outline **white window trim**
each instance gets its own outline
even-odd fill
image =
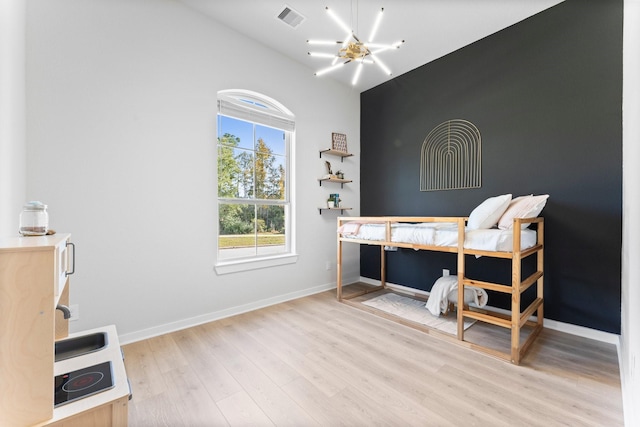
[[[278,102],[264,95],[255,92],[244,90],[226,90],[218,92],[218,108],[217,114],[224,114],[220,109],[221,102],[228,107],[232,103],[237,104],[239,99],[244,98],[257,101],[266,106],[276,123],[288,125],[287,129],[290,133],[290,141],[288,151],[290,175],[287,182],[289,196],[289,221],[287,231],[289,239],[289,252],[275,255],[258,256],[247,258],[219,261],[217,259],[219,250],[218,245],[219,232],[218,227],[219,222],[218,213],[218,199],[216,195],[216,211],[215,216],[216,226],[215,247],[216,261],[214,268],[216,274],[220,275],[291,264],[296,263],[299,257],[296,251],[296,231],[295,202],[294,198],[295,192],[295,128],[294,115],[288,109]],[[249,111],[245,117],[237,117],[241,119],[261,124],[269,125],[264,119],[264,113],[262,114],[263,118],[258,120]]]
[[[249,259],[228,261],[224,262],[220,262],[216,264],[215,269],[216,273],[220,275],[265,268],[279,266],[296,263],[298,259],[298,255],[294,253],[290,253],[279,256],[274,256],[258,258],[260,257]]]

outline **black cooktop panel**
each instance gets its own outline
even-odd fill
[[[107,390],[114,387],[112,368],[111,362],[107,361],[102,363],[64,374],[55,377],[55,407]]]

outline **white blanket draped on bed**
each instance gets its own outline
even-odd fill
[[[445,276],[436,280],[429,294],[429,297],[426,303],[426,307],[434,316],[438,316],[442,313],[447,312],[449,302],[457,302],[458,281],[457,276]],[[482,307],[486,305],[488,301],[488,295],[485,290],[477,287],[465,286],[464,302],[468,304],[473,302],[477,307]]]

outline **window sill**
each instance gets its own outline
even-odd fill
[[[233,273],[257,269],[272,267],[283,265],[296,263],[298,258],[298,254],[284,254],[286,255],[272,257],[256,258],[248,260],[240,260],[217,263],[214,268],[218,275],[228,274]]]

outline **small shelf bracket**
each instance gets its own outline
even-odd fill
[[[318,208],[320,216],[321,214],[322,216],[322,211],[325,210],[340,210],[342,216],[343,215],[345,210],[350,210],[353,208],[336,207],[338,208]]]

